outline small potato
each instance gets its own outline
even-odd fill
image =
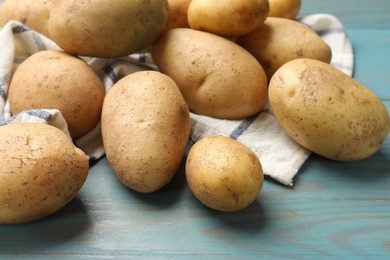
[[[79,149],[74,146],[70,138],[57,128],[44,124],[13,124],[0,127],[0,224],[29,222],[40,219],[60,210],[73,199],[82,187],[87,177],[89,167],[87,156]]]
[[[264,176],[261,164],[256,154],[244,145],[233,139],[221,136],[209,136],[195,143],[188,154],[185,171],[188,184],[195,197],[208,207],[221,211],[236,211],[245,208],[255,201],[259,194],[262,188]]]
[[[259,28],[264,23],[269,11],[269,5],[268,0],[239,0],[241,1],[233,0],[216,1],[202,0],[192,0],[188,8],[188,22],[191,28],[208,32],[224,36],[237,36],[244,35]]]
[[[144,49],[150,45],[160,34],[163,30],[168,20],[168,7],[167,0],[155,0],[151,1],[137,0],[118,0],[114,1],[100,0],[58,0],[51,10],[48,25],[49,36],[63,49],[69,53],[82,56],[88,56],[106,58],[112,58],[124,56]]]
[[[175,174],[184,155],[190,132],[190,117],[188,107],[175,82],[167,76],[157,71],[144,71],[131,74],[118,81],[108,92],[104,101],[102,115],[102,134],[104,147],[108,161],[119,179],[124,185],[136,191],[145,193],[157,191],[170,182]]]
[[[249,34],[239,38],[236,42],[250,52],[262,65],[267,75],[268,79],[270,79],[277,69],[281,67],[285,63],[294,59],[301,58],[309,58],[319,60],[328,63],[331,61],[332,52],[330,48],[315,32],[299,22],[284,18],[269,17],[261,28]]]
[[[87,63],[80,59],[60,51],[48,50],[36,53],[25,60],[16,70],[11,80],[9,90],[9,99],[11,111],[13,115],[25,110],[36,109],[58,109],[62,114],[68,125],[69,131],[72,137],[78,137],[84,135],[95,127],[100,120],[101,110],[105,93],[103,84],[98,76]]]
[[[278,17],[290,19],[295,19],[299,13],[301,6],[301,0],[268,0],[269,2],[269,17]]]
[[[187,13],[188,7],[191,1],[192,0],[168,0],[168,21],[165,27],[164,31],[168,31],[169,29],[178,28],[189,28],[188,20],[187,17]]]
[[[383,103],[374,93],[331,65],[312,59],[297,59],[282,66],[275,74],[269,83],[269,101],[276,118],[289,135],[297,142],[308,149],[318,154],[331,159],[343,161],[350,161],[364,159],[375,153],[386,138],[390,129],[390,122],[389,115]]]
[[[0,28],[9,21],[14,20],[18,21],[24,24],[30,28],[48,37],[48,22],[50,10],[53,5],[53,0],[5,0],[0,6]]]
[[[152,46],[152,58],[161,71],[171,77],[179,87],[191,111],[195,113],[223,119],[242,119],[258,113],[264,106],[267,93],[267,79],[263,69],[257,60],[248,52],[236,44],[222,37],[209,33],[186,28],[175,28],[163,34]]]

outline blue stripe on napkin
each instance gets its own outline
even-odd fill
[[[0,98],[2,98],[5,102],[6,98],[6,94],[5,92],[1,87],[1,82],[0,85]]]
[[[119,80],[118,76],[115,72],[112,66],[108,65],[104,68],[104,72],[114,84]]]
[[[322,37],[323,36],[331,34],[346,34],[346,31],[342,28],[329,28],[331,29],[320,30],[316,30],[316,33],[320,36]]]
[[[25,111],[25,113],[31,116],[33,116],[46,120],[44,121],[48,121],[52,118],[52,114],[46,111],[37,109],[32,109],[34,110],[29,110]]]
[[[0,117],[0,125],[10,124],[11,123],[19,118],[27,115],[28,116],[32,116],[41,119],[45,120],[47,123],[52,118],[52,114],[46,111],[37,109],[31,109],[33,110],[28,110],[22,111],[22,112],[11,117],[10,119],[6,120]]]
[[[28,29],[27,27],[23,25],[19,25],[15,27],[12,29],[13,34],[23,33],[24,32],[29,31],[29,27]]]
[[[39,34],[34,31],[33,30],[32,36],[37,47],[40,51],[45,50],[47,50],[47,48],[45,44],[44,43],[44,42]]]
[[[256,119],[259,114],[257,114],[255,115],[250,117],[244,120],[238,125],[236,129],[234,129],[232,133],[228,136],[231,137],[229,138],[236,139],[244,133],[252,124]]]
[[[36,45],[39,50],[46,50],[47,48],[44,43],[43,39],[41,38],[40,34],[34,31],[29,29],[28,27],[23,25],[21,25],[14,27],[12,30],[13,34],[17,34],[22,33],[29,31]]]
[[[5,101],[7,97],[5,90],[4,91],[3,86],[7,84],[9,81],[9,75],[7,74],[3,74],[5,75],[0,75],[0,98],[1,98]]]

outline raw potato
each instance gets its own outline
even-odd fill
[[[386,138],[390,129],[390,122],[389,115],[382,101],[371,91],[337,69],[328,64],[313,59],[297,59],[286,64],[276,72],[269,85],[269,96],[270,104],[277,120],[290,136],[301,145],[318,154],[331,159],[343,161],[350,161],[364,159],[375,153]]]
[[[78,55],[107,58],[111,58],[125,56],[135,52],[140,51],[149,46],[160,34],[163,30],[168,20],[168,7],[167,0],[155,0],[151,1],[137,0],[118,0],[114,1],[98,0],[58,0],[50,13],[50,17],[48,23],[48,27],[50,38],[54,40],[57,44],[67,52]]]
[[[257,60],[248,52],[233,42],[216,35],[187,28],[176,28],[165,33],[153,44],[152,51],[153,60],[162,72],[170,76],[178,85],[190,109],[195,113],[223,119],[242,119],[254,115],[264,107],[267,93],[267,79],[263,69]]]
[[[224,211],[236,211],[245,208],[255,201],[259,194],[262,188],[264,176],[261,164],[255,153],[245,146],[237,141],[227,137],[219,136],[209,136],[195,143],[189,152],[186,163],[186,176],[188,184],[193,194],[205,205],[213,209]]]
[[[0,4],[0,27],[1,27],[11,20],[15,20],[20,22],[24,24],[30,28],[48,37],[48,22],[50,10],[52,7],[53,0],[6,0]]]
[[[299,13],[301,6],[301,0],[268,0],[269,2],[269,17],[278,17],[290,19],[295,19]]]
[[[13,124],[0,127],[0,224],[28,222],[40,219],[60,210],[74,198],[82,187],[87,177],[89,166],[87,156],[79,149],[74,146],[70,138],[57,128],[44,124]]]
[[[239,0],[241,1],[233,0],[215,1],[203,0],[192,0],[188,8],[188,22],[191,28],[198,30],[201,30],[224,36],[238,36],[246,34],[259,28],[267,17],[269,10],[269,5],[268,0]]]
[[[25,110],[36,109],[58,109],[62,114],[68,125],[69,131],[72,137],[78,137],[85,134],[95,127],[100,120],[101,112],[105,91],[102,83],[100,79],[90,66],[82,60],[61,51],[45,50],[34,54],[25,60],[17,69],[12,77],[9,89],[9,99],[11,111],[13,115]]]
[[[188,20],[187,17],[187,13],[188,7],[191,1],[192,0],[168,0],[168,21],[165,27],[164,31],[168,31],[169,29],[178,28],[189,28]]]
[[[299,22],[284,18],[268,17],[263,26],[258,30],[249,34],[239,38],[236,42],[250,52],[262,65],[267,75],[268,79],[270,79],[277,69],[287,62],[299,58],[310,58],[330,63],[332,54],[330,48],[315,32]]]
[[[157,71],[144,71],[131,74],[118,81],[108,92],[104,101],[102,116],[102,136],[107,158],[112,168],[121,182],[128,187],[136,191],[145,193],[157,191],[170,182],[175,174],[184,155],[189,136],[190,126],[189,110],[175,82],[167,76]]]

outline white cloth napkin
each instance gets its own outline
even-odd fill
[[[308,157],[310,152],[301,147],[285,134],[274,117],[268,105],[261,113],[244,120],[220,120],[191,113],[191,134],[188,147],[203,137],[216,134],[228,136],[239,141],[247,146],[257,154],[263,166],[264,174],[287,186],[293,186],[293,178]],[[16,115],[11,116],[7,95],[8,86],[13,73],[19,64],[25,59],[34,53],[48,49],[60,49],[53,41],[17,22],[10,20],[0,31],[0,125],[28,122],[36,122],[54,125],[69,135],[66,122],[58,110],[46,109],[24,111]],[[352,47],[343,26],[336,17],[326,14],[316,14],[303,17],[300,21],[315,30],[331,47],[333,53],[332,64],[349,75],[353,73],[353,54]],[[91,65],[101,78],[107,91],[119,79],[131,73],[142,70],[157,69],[148,53],[139,53],[117,59],[104,59],[81,57]],[[91,160],[98,159],[105,155],[101,138],[100,123],[90,132],[73,142],[86,153]]]

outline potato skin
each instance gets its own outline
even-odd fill
[[[187,17],[187,13],[188,7],[191,1],[192,0],[168,0],[168,21],[163,31],[167,31],[174,28],[189,28],[188,20]]]
[[[188,8],[188,22],[191,28],[198,30],[206,31],[215,34],[225,36],[239,36],[244,35],[259,28],[264,22],[268,15],[269,9],[269,5],[268,0],[239,0],[241,1],[233,0],[215,1],[203,0],[192,0]]]
[[[22,111],[32,109],[57,109],[61,112],[67,123],[69,131],[72,137],[78,137],[85,134],[95,127],[100,120],[102,106],[105,93],[103,84],[98,76],[89,65],[80,59],[60,51],[50,50],[46,50],[34,54],[26,59],[16,70],[11,80],[9,90],[9,98],[11,113],[14,115]]]
[[[270,104],[277,120],[290,136],[301,145],[314,152],[330,159],[342,161],[350,161],[364,159],[375,153],[386,138],[390,129],[390,122],[389,115],[383,103],[373,92],[342,72],[328,64],[313,59],[297,59],[282,66],[275,74],[269,83],[269,96]]]
[[[245,208],[255,201],[259,194],[262,188],[264,177],[261,164],[255,153],[245,146],[237,141],[227,137],[221,136],[210,136],[202,139],[195,143],[190,150],[187,158],[185,171],[188,184],[195,197],[208,207],[221,211],[231,212]]]
[[[0,28],[9,21],[14,20],[18,21],[24,24],[30,28],[48,37],[48,22],[50,11],[52,7],[53,1],[51,0],[6,0],[2,3],[0,3]]]
[[[209,33],[186,28],[176,28],[165,33],[152,45],[152,58],[161,71],[170,76],[178,85],[191,111],[195,113],[223,119],[242,119],[258,113],[264,106],[267,93],[267,79],[263,69],[257,60],[248,52],[236,44],[222,37]]]
[[[114,58],[128,55],[135,52],[140,51],[149,46],[160,34],[166,25],[168,18],[168,7],[167,0],[155,0],[151,1],[137,0],[118,0],[114,1],[98,0],[58,0],[50,13],[50,17],[48,23],[48,29],[50,37],[65,51],[76,55],[106,58]]]
[[[146,193],[157,191],[170,182],[176,172],[183,157],[188,140],[190,128],[190,120],[188,107],[177,86],[168,76],[156,71],[143,71],[131,74],[118,81],[108,92],[104,101],[102,116],[102,136],[107,158],[112,168],[121,182],[128,187],[136,191]]]
[[[269,2],[269,12],[268,16],[271,17],[278,17],[290,19],[295,19],[299,13],[299,12],[301,8],[301,0],[268,0]]]
[[[89,167],[87,156],[79,149],[75,147],[70,139],[60,129],[44,124],[13,124],[0,127],[0,224],[29,222],[43,218],[59,210],[71,201],[82,187],[87,177]]]
[[[249,51],[262,65],[267,75],[268,79],[270,79],[277,69],[281,67],[285,63],[294,59],[301,58],[307,58],[316,59],[328,63],[330,63],[332,55],[330,47],[313,31],[299,22],[284,18],[274,17],[268,17],[263,26],[259,29],[242,37],[239,37],[236,41],[237,43]]]

